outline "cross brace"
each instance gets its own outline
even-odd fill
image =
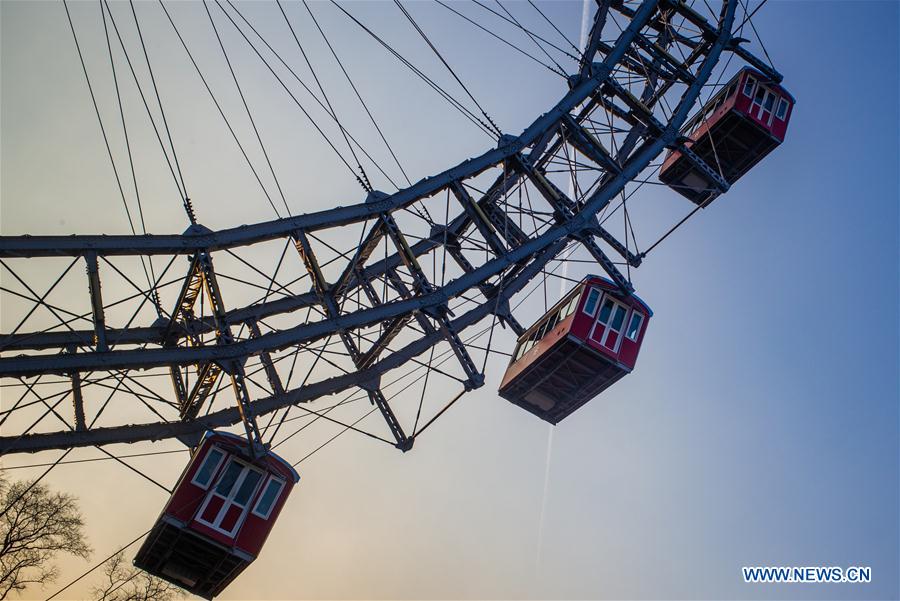
[[[558,223],[565,223],[571,221],[579,210],[579,206],[550,181],[546,177],[540,170],[532,168],[524,158],[519,161],[519,166],[543,196],[553,208]],[[624,293],[629,295],[634,292],[634,287],[596,243],[589,232],[582,231],[575,233],[571,236],[581,242]],[[616,242],[615,248],[620,251],[624,250],[627,259],[630,254],[620,243]],[[588,230],[601,229],[599,225],[589,226]],[[606,237],[615,240],[610,234],[606,233]]]
[[[94,329],[94,344],[97,351],[102,352],[109,350],[106,333],[106,328],[103,303],[102,299],[97,254],[94,252],[85,253],[86,269],[88,279]]]
[[[438,323],[438,327],[451,347],[467,376],[466,386],[473,389],[482,386],[485,377],[480,372],[456,332],[451,326],[447,315],[449,310],[445,304],[433,308],[428,312]],[[416,290],[421,295],[429,294],[434,291],[434,287],[428,280],[426,276],[396,223],[390,215],[383,215],[382,219],[388,234],[394,242],[405,266],[414,279]]]
[[[251,446],[251,454],[258,455],[264,453],[265,449],[254,417],[249,392],[246,384],[242,360],[229,360],[223,363],[212,361],[196,364],[197,379],[190,393],[186,393],[185,384],[178,366],[170,366],[170,373],[179,404],[180,414],[183,420],[194,420],[214,389],[220,375],[224,371],[230,375],[235,397],[248,440]],[[202,339],[189,327],[195,320],[194,307],[201,294],[205,292],[213,316],[217,346],[226,346],[234,343],[234,338],[227,320],[227,314],[215,274],[211,256],[206,252],[199,252],[191,258],[190,267],[173,313],[174,318],[170,321],[164,336],[168,346],[175,346],[178,339],[172,335],[178,328],[187,331],[189,344],[202,347]]]
[[[299,229],[294,235],[295,245],[313,282],[313,288],[319,298],[328,318],[334,318],[341,315],[335,299],[335,288],[344,288],[349,280],[349,275],[358,269],[375,248],[383,235],[380,224],[376,224],[372,229],[341,277],[337,285],[330,287],[326,281],[305,232]],[[372,404],[378,408],[395,439],[397,448],[407,452],[412,446],[412,439],[407,436],[377,384],[362,385],[366,391]],[[375,360],[380,351],[374,347],[365,355],[360,351],[350,334],[344,329],[339,329],[338,334],[357,369],[363,369],[363,363],[370,364]],[[381,349],[386,348],[388,340]]]

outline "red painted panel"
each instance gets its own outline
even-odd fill
[[[206,491],[190,482],[212,446],[210,441],[206,440],[194,454],[181,476],[172,496],[164,509],[165,513],[183,522],[191,520],[205,497]]]
[[[222,498],[217,496],[213,496],[200,517],[204,521],[212,523],[218,514],[224,502]]]
[[[187,478],[180,483],[165,509],[165,513],[183,522],[189,521],[197,510],[205,497],[205,491],[196,486],[190,484],[190,479]]]
[[[640,327],[636,341],[631,341],[628,337],[623,337],[622,346],[619,352],[619,358],[620,362],[632,369],[634,368],[647,326],[649,319],[646,313],[641,312],[644,318]]]
[[[190,529],[206,537],[229,547],[233,545],[234,543],[233,537],[230,537],[201,523],[194,521],[189,524]]]
[[[618,353],[619,361],[623,364],[633,369],[638,349],[638,345],[627,337],[623,337],[621,345]]]
[[[234,527],[240,517],[243,509],[236,505],[231,505],[227,510],[220,526],[222,530],[231,531]]]
[[[574,314],[570,330],[570,333],[581,340],[586,340],[590,334],[591,329],[595,318],[584,313],[580,307],[579,310]]]
[[[288,479],[277,500],[268,519],[264,520],[251,513],[257,499],[249,506],[250,510],[236,540],[236,546],[255,556],[259,553],[280,513],[293,487],[293,481]]]
[[[590,341],[600,344],[606,331],[606,325],[596,324],[596,317],[590,331],[589,340]]]
[[[241,528],[235,542],[236,546],[249,553],[255,555],[261,550],[262,545],[270,530],[274,521],[270,520],[263,520],[256,516],[249,512],[246,517],[244,523]]]
[[[608,335],[604,344],[608,349],[612,351],[616,349],[616,345],[619,337],[619,334],[613,331]]]

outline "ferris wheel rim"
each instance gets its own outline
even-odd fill
[[[590,76],[577,83],[554,108],[537,119],[518,136],[495,148],[384,198],[375,198],[368,202],[209,233],[203,232],[178,235],[104,236],[26,236],[0,237],[0,257],[21,257],[98,254],[147,254],[189,254],[201,251],[213,251],[285,236],[298,229],[313,230],[317,227],[335,226],[335,215],[343,215],[348,223],[360,222],[379,214],[394,211],[442,190],[456,181],[478,173],[520,152],[539,138],[551,124],[558,121],[587,97],[591,91],[607,80],[633,39],[656,9],[658,1],[646,0],[632,19],[628,29],[616,43],[618,54],[610,54]],[[393,303],[393,313],[378,312],[379,319],[440,304],[455,290],[468,290],[503,270],[498,268],[531,257],[553,258],[563,247],[561,241],[586,227],[605,201],[598,197],[586,204],[583,211],[565,224],[553,227],[502,257],[498,257],[442,286],[434,301],[426,302],[420,297]],[[607,194],[612,197],[648,165],[666,146],[674,143],[680,128],[731,37],[730,29],[736,9],[736,1],[725,1],[719,24],[720,35],[707,52],[696,80],[688,86],[663,132],[629,159],[629,163],[607,185],[618,189]],[[111,437],[101,444],[173,437],[206,429],[211,426],[232,425],[240,420],[238,408],[232,407],[193,421],[174,424],[156,422],[133,426],[127,439]],[[282,395],[253,400],[258,415],[271,411],[353,386],[348,377],[338,376]],[[220,347],[202,347],[195,349],[171,349],[183,354],[182,363],[244,356],[267,346],[267,342],[244,341],[229,347],[230,356]],[[7,376],[25,376],[30,359],[13,357],[0,360],[0,374]],[[453,321],[463,329],[491,313],[486,303]],[[0,438],[0,453],[27,449],[26,441],[49,435],[37,434],[25,439]],[[75,354],[60,357],[59,373],[89,367]],[[371,372],[379,376],[401,359],[398,353],[376,363]],[[110,351],[96,363],[101,369],[118,367],[110,358],[121,354],[145,351]],[[360,312],[356,322],[342,316],[345,325],[363,325],[367,316]],[[427,336],[408,346],[427,350]],[[135,439],[139,428],[158,428],[151,437],[148,432]],[[324,325],[298,326],[325,330],[333,325],[328,322],[316,322]],[[99,435],[83,445],[94,444],[104,439]],[[93,429],[92,434],[102,433],[104,429]],[[16,372],[10,365],[22,367]],[[169,431],[159,431],[160,424]]]
[[[180,234],[122,234],[26,235],[0,236],[0,258],[24,258],[58,256],[79,256],[89,252],[107,255],[186,255],[201,251],[214,252],[284,237],[297,230],[312,231],[366,221],[383,213],[401,209],[444,190],[454,182],[469,178],[514,156],[538,140],[549,128],[581,103],[609,77],[636,34],[651,16],[660,0],[647,0],[632,20],[638,27],[630,26],[615,43],[616,53],[610,53],[604,61],[587,66],[590,77],[573,76],[578,81],[555,106],[536,119],[517,136],[504,135],[497,147],[465,160],[435,175],[426,177],[413,184],[390,194],[378,192],[370,193],[366,200],[360,203],[212,231],[204,226],[192,226]],[[692,105],[688,103],[684,114],[678,122],[671,120],[667,140],[670,144]],[[736,0],[728,0],[725,4],[731,4]]]

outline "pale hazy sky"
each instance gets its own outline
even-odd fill
[[[789,598],[896,599],[898,591],[898,258],[898,3],[781,1],[768,3],[754,20],[787,87],[798,99],[786,143],[657,251],[635,275],[636,289],[656,311],[635,372],[554,429],[496,396],[506,359],[491,358],[484,387],[464,397],[408,454],[348,433],[299,466],[302,477],[259,559],[222,595],[221,599],[368,598]],[[126,233],[128,229],[61,3],[2,1],[0,5],[2,68],[2,178],[1,233]],[[137,3],[159,73],[200,221],[213,229],[274,218],[155,3]],[[338,38],[341,52],[414,182],[484,150],[492,143],[324,3],[312,4]],[[564,81],[435,5],[408,4],[503,130],[517,133],[565,93]],[[359,202],[363,194],[249,52],[234,54],[270,152],[294,214]],[[60,585],[153,525],[167,494],[119,465],[102,461],[56,467],[44,481],[79,496],[94,552],[91,562],[64,560]],[[149,232],[182,231],[187,223],[150,130],[134,129]],[[866,585],[746,585],[740,577],[741,565],[871,565],[874,582]],[[242,114],[200,4],[173,3],[173,15],[186,32],[229,114]],[[70,4],[90,69],[96,69],[101,109],[111,124],[117,118],[97,3]],[[441,73],[392,3],[347,4],[406,53]],[[174,483],[187,457],[181,453],[132,460],[135,465],[165,484]],[[578,40],[582,2],[540,4],[568,37]],[[292,42],[267,4],[242,4],[285,49]],[[349,93],[332,98],[353,132],[366,126]],[[3,467],[54,461],[60,452],[3,457]],[[171,441],[112,447],[119,454],[180,448]],[[527,4],[509,2],[508,7],[535,28],[547,29]],[[684,211],[685,199],[654,189],[663,206]],[[282,452],[295,462],[314,441],[296,440]],[[8,471],[10,478],[36,477],[43,468]],[[62,596],[83,599],[90,580]],[[541,309],[533,302],[520,320],[536,319]],[[68,458],[97,457],[100,452],[85,448]],[[568,276],[578,278],[589,269],[576,263]],[[126,23],[127,3],[111,5]],[[57,588],[26,592],[34,600]],[[4,333],[16,321],[3,314]],[[512,348],[508,331],[499,344]]]

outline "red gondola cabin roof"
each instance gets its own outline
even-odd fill
[[[612,281],[604,277],[596,275],[587,275],[582,281],[582,283],[592,280],[598,280],[604,284],[606,288],[616,291],[620,291],[619,287]],[[629,298],[637,302],[647,313],[647,317],[653,317],[653,312],[647,303],[636,294],[632,293]]]
[[[207,431],[204,436],[203,441],[212,438],[221,437],[243,448],[247,446],[247,440],[240,436],[231,433],[219,431]],[[280,457],[276,454],[268,451],[264,459],[271,459],[279,463],[285,469],[286,473],[292,476],[295,484],[301,479],[299,474],[292,466],[292,465]]]
[[[735,78],[742,72],[751,74],[762,83],[790,100],[792,104],[796,104],[796,99],[791,93],[778,83],[775,82],[759,71],[750,67],[744,67],[735,77]]]

